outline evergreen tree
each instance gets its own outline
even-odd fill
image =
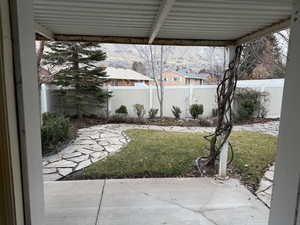
[[[70,107],[75,108],[77,116],[81,117],[84,114],[88,114],[86,107],[92,104],[93,105],[97,104],[99,106],[106,100],[109,93],[107,93],[100,87],[102,86],[106,75],[105,68],[98,66],[100,61],[106,60],[106,53],[102,51],[100,45],[95,43],[75,42],[46,42],[46,51],[43,57],[43,64],[49,65],[55,67],[57,72],[52,75],[51,83],[62,87],[69,87],[70,89],[61,92],[65,100],[64,107]]]

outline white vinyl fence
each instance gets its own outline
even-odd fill
[[[189,112],[189,108],[191,104],[203,104],[204,108],[203,116],[206,117],[211,116],[213,109],[217,107],[216,102],[216,85],[200,85],[198,86],[169,86],[164,88],[164,116],[173,117],[171,110],[173,105],[181,108],[182,112],[182,117],[190,117]],[[135,104],[143,104],[147,112],[148,112],[150,108],[155,108],[159,109],[159,104],[157,98],[157,91],[155,86],[135,87],[124,87],[114,86],[109,88],[112,92],[113,97],[109,99],[107,106],[104,106],[104,112],[107,107],[111,115],[113,115],[116,109],[123,105],[127,107],[129,115],[133,117],[136,116],[133,106]],[[269,94],[268,98],[269,100],[266,105],[268,113],[267,117],[272,118],[276,118],[280,117],[281,105],[284,81],[283,79],[274,79],[270,80],[250,80],[238,81],[237,88],[252,88],[257,90],[266,92]],[[52,92],[58,89],[57,87],[43,84],[41,90],[41,102],[42,112],[50,112],[57,111],[55,105],[56,99]]]

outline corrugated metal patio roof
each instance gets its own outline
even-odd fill
[[[292,0],[171,0],[87,0],[83,1],[79,0],[34,0],[34,16],[36,32],[41,35],[55,40],[94,41],[115,43],[158,44],[193,45],[213,45],[223,46],[243,42],[262,34],[272,31],[285,28],[289,25],[289,22],[292,11]]]

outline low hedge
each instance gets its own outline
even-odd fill
[[[67,141],[71,136],[71,126],[69,120],[65,118],[64,117],[54,113],[44,113],[42,117],[43,121],[43,123],[41,129],[42,152],[43,155],[56,151],[57,147]]]

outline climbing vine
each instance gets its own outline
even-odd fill
[[[205,157],[198,157],[196,160],[196,164],[198,168],[201,173],[207,172],[208,169],[214,172],[217,159],[224,145],[227,141],[229,137],[232,130],[233,124],[233,115],[232,104],[234,97],[238,75],[238,69],[240,64],[240,60],[242,51],[242,46],[238,46],[235,50],[235,55],[233,59],[229,63],[228,69],[225,70],[223,77],[217,88],[217,102],[218,106],[217,111],[217,125],[214,133],[209,135],[205,137],[210,143],[209,151],[209,155]]]

